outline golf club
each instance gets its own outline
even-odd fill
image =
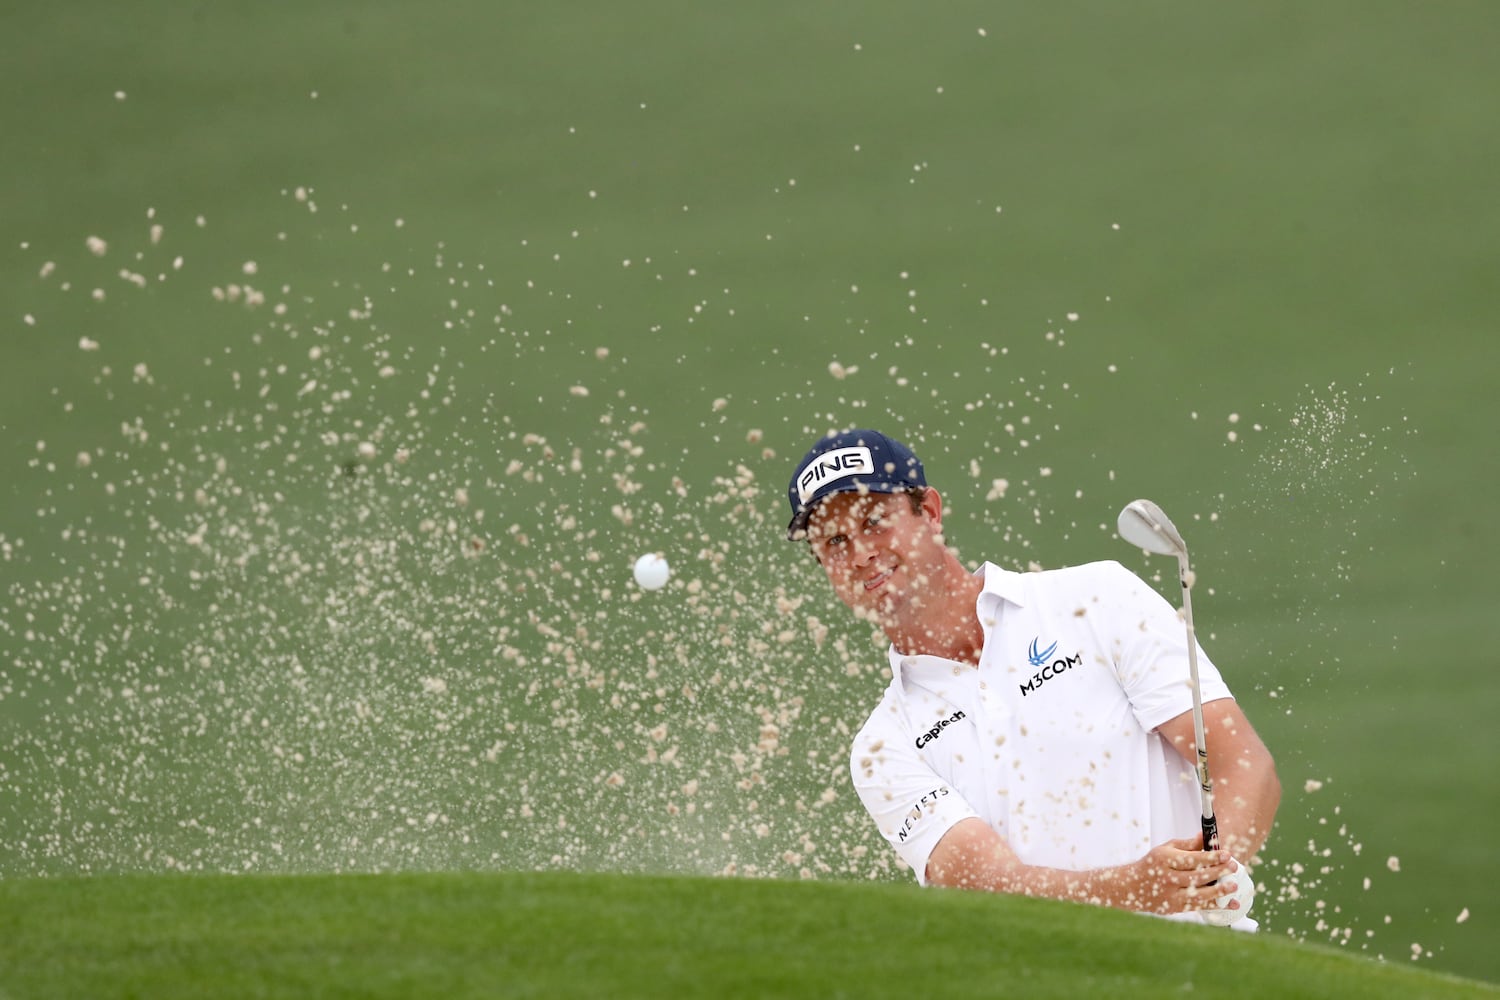
[[[1197,646],[1191,606],[1192,578],[1187,547],[1179,531],[1158,505],[1147,499],[1137,499],[1126,505],[1118,517],[1118,531],[1123,540],[1153,554],[1175,555],[1178,561],[1183,603],[1183,616],[1186,629],[1195,740],[1197,748],[1197,773],[1200,785],[1203,841],[1205,850],[1216,850],[1220,847],[1209,773],[1197,655]]]

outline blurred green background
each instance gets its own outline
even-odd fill
[[[1474,889],[1500,880],[1496,655],[1492,432],[1496,425],[1493,313],[1498,9],[1487,3],[1339,2],[1229,7],[1181,4],[487,4],[29,5],[0,12],[5,65],[0,430],[0,878],[91,871],[568,867],[901,879],[848,789],[842,754],[881,688],[879,644],[846,621],[801,553],[780,540],[787,466],[826,428],[871,423],[907,437],[949,499],[962,556],[1021,567],[1114,557],[1172,588],[1112,534],[1115,512],[1136,495],[1156,498],[1185,530],[1200,573],[1199,632],[1278,759],[1287,795],[1259,877],[1267,930],[1500,981],[1495,907]],[[628,566],[649,549],[666,553],[677,575],[659,595],[634,591]]]

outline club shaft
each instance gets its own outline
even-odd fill
[[[1204,850],[1217,850],[1220,846],[1213,803],[1211,778],[1209,773],[1201,690],[1197,658],[1197,644],[1191,605],[1191,572],[1185,551],[1179,558],[1180,578],[1183,602],[1183,614],[1186,631],[1195,741],[1197,752],[1197,775],[1199,780]]]

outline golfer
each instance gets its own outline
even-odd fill
[[[1188,919],[1230,893],[1268,836],[1281,794],[1274,763],[1215,668],[1200,651],[1200,687],[1213,765],[1221,850],[1203,850],[1185,631],[1174,607],[1118,562],[1101,562],[1042,572],[1016,573],[987,562],[971,573],[944,542],[942,496],[926,483],[922,464],[904,444],[874,430],[851,430],[820,439],[799,463],[790,485],[790,539],[806,541],[840,600],[889,637],[890,684],[851,746],[851,772],[856,791],[880,830],[920,883],[1072,900]]]

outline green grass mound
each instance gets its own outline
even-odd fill
[[[254,876],[120,877],[0,882],[0,995],[7,998],[264,996],[373,997],[904,996],[1151,997],[1196,993],[1216,997],[1495,997],[1496,988],[1276,937],[1169,923],[1089,907],[958,892],[922,892],[910,886],[551,873],[272,877]]]

